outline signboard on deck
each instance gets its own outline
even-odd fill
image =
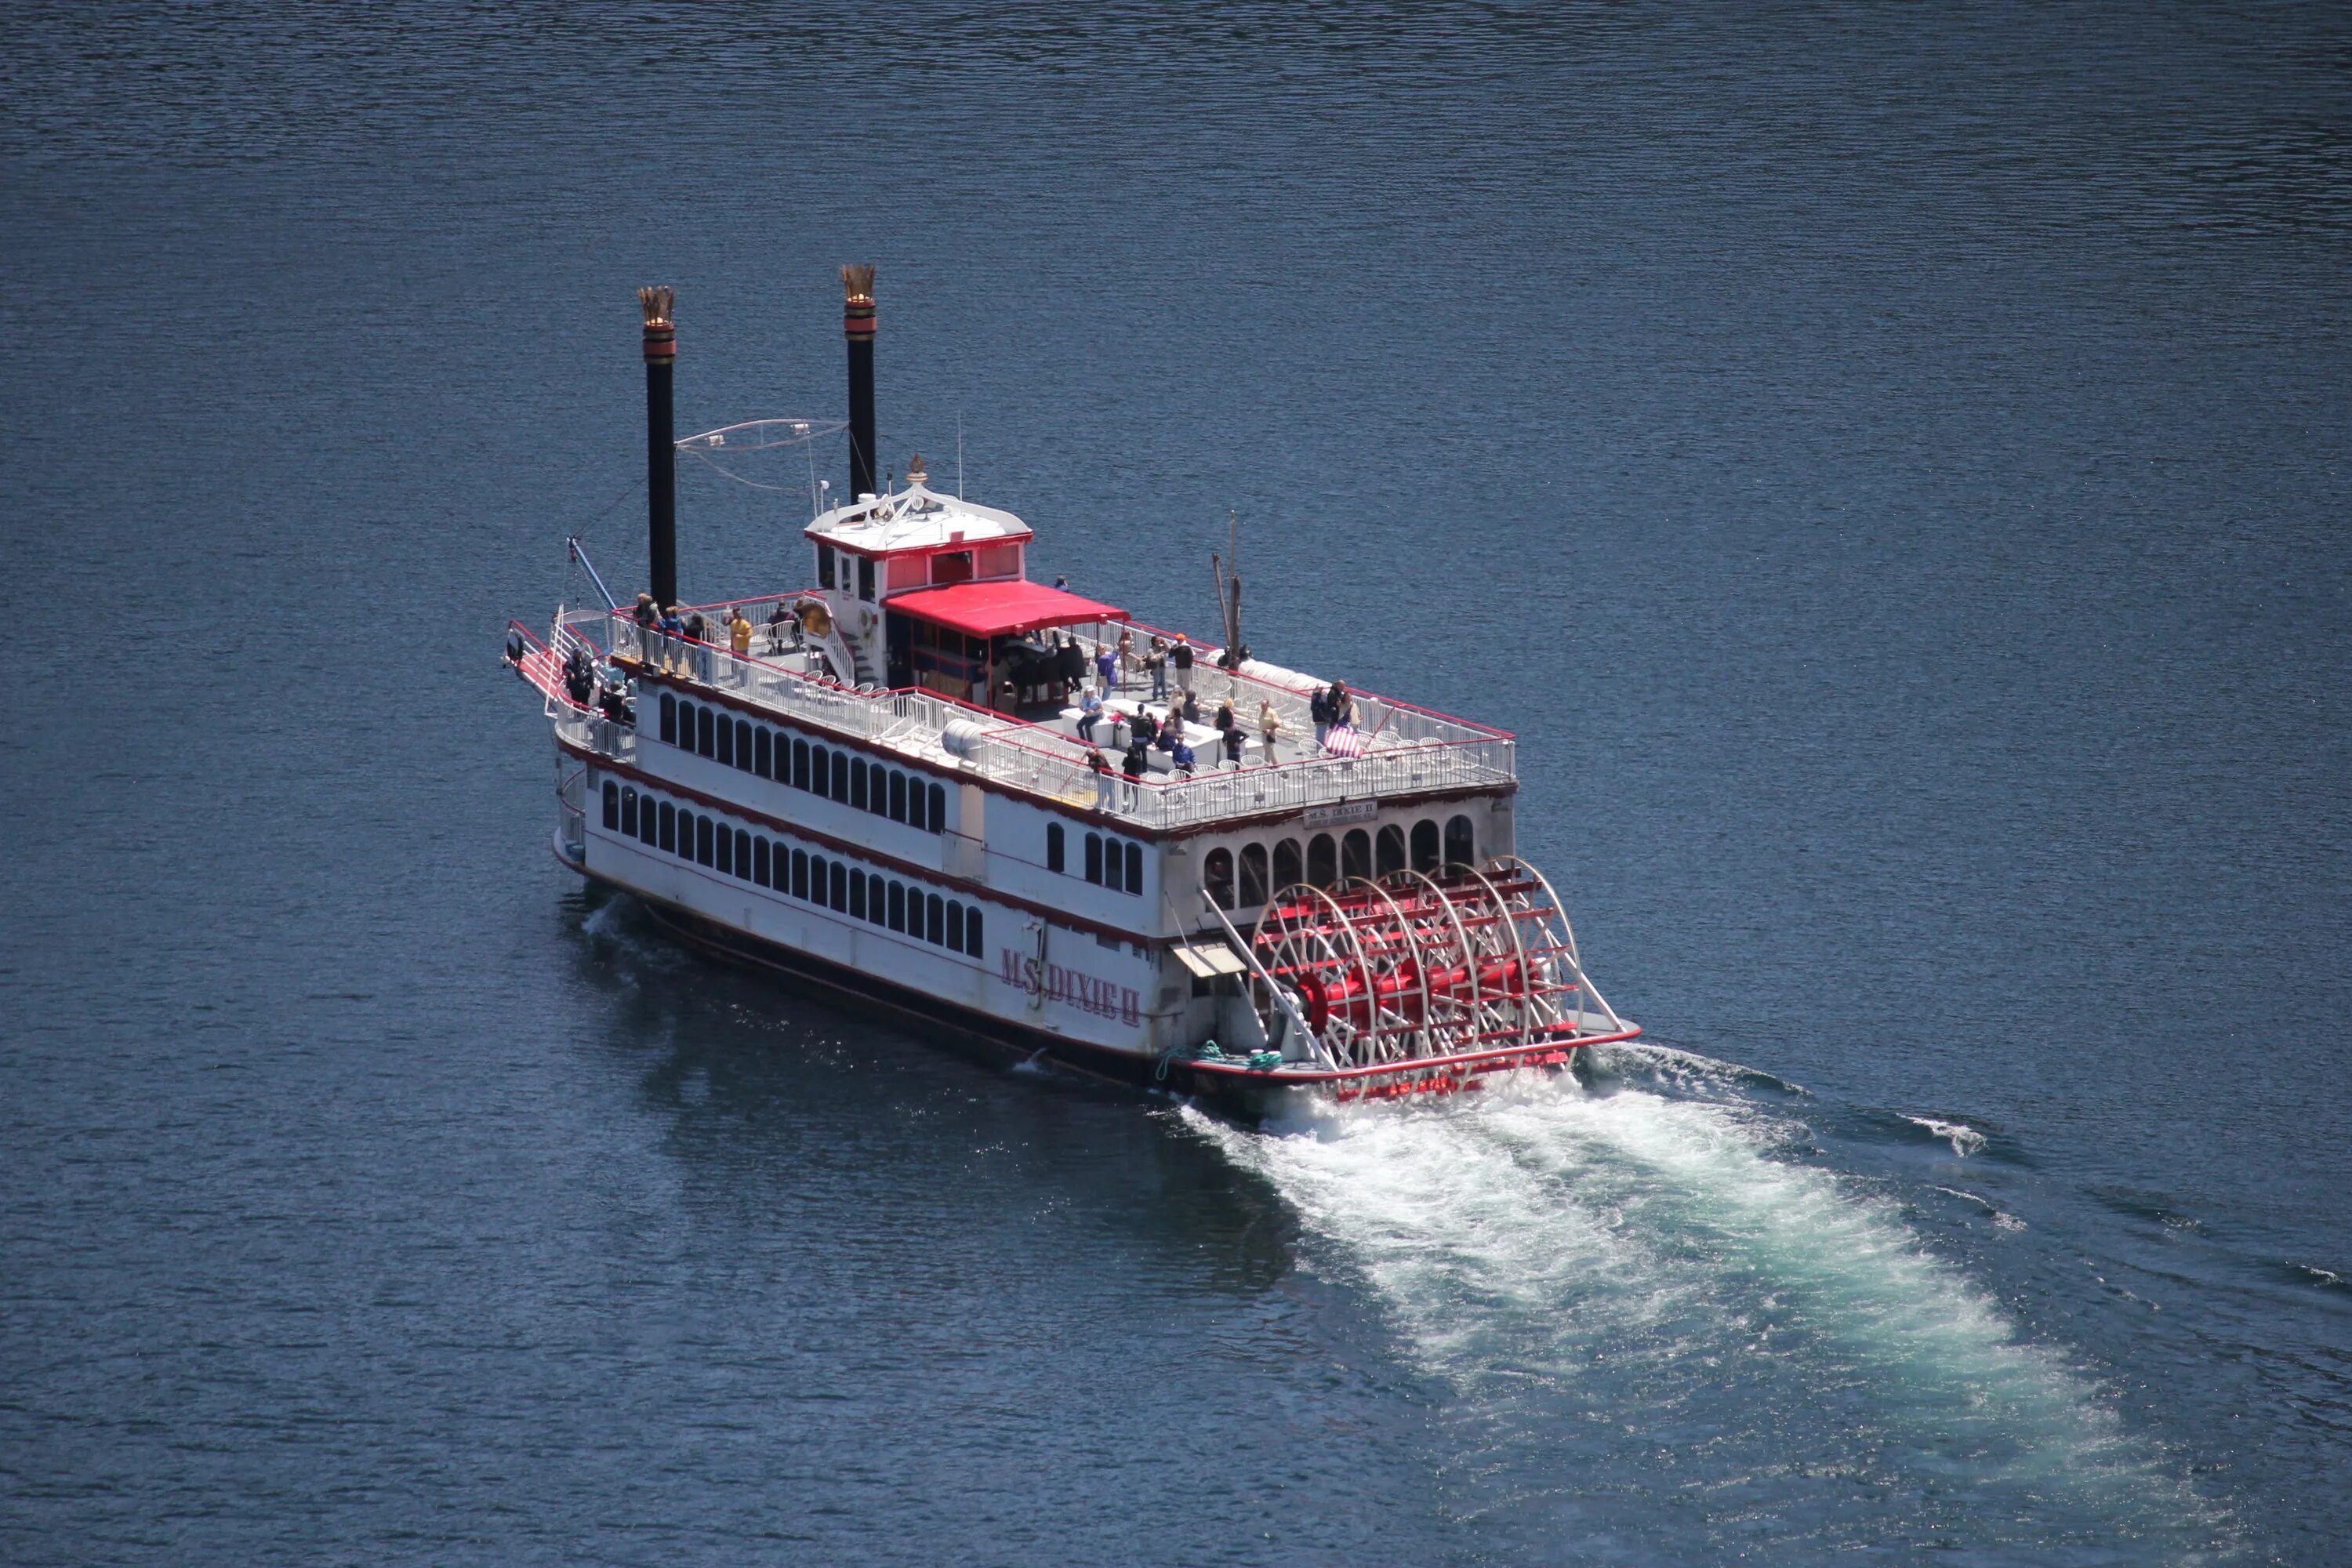
[[[1304,826],[1318,827],[1370,819],[1377,814],[1377,802],[1371,798],[1309,808],[1304,814]]]

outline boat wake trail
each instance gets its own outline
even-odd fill
[[[2121,1429],[2094,1384],[2020,1338],[1998,1306],[1925,1250],[1891,1204],[1789,1155],[1811,1145],[1786,1103],[1759,1104],[1744,1070],[1675,1053],[1639,1054],[1612,1093],[1589,1090],[1569,1077],[1526,1077],[1449,1104],[1329,1109],[1294,1124],[1248,1131],[1187,1111],[1192,1126],[1276,1188],[1326,1243],[1337,1272],[1359,1275],[1393,1320],[1411,1354],[1444,1391],[1449,1502],[1480,1533],[1602,1556],[1674,1544],[1682,1556],[1766,1548],[1778,1559],[1862,1546],[2074,1547],[2103,1560],[2126,1541],[2174,1558],[2213,1544],[2218,1520]]]

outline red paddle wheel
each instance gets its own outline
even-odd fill
[[[1342,1095],[1457,1086],[1475,1072],[1565,1058],[1568,1049],[1631,1032],[1583,974],[1571,928],[1546,879],[1523,861],[1504,858],[1477,869],[1457,865],[1440,877],[1405,869],[1328,890],[1300,884],[1279,890],[1260,915],[1252,938],[1252,996],[1271,1041],[1301,1041],[1327,1073],[1348,1079]]]

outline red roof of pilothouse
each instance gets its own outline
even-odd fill
[[[1064,591],[1023,580],[1005,580],[959,584],[898,594],[886,602],[890,611],[912,616],[977,637],[1013,635],[1049,627],[1126,619],[1126,611]]]

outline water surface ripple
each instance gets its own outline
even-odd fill
[[[2352,14],[2341,5],[1298,5],[982,7],[119,5],[27,1],[0,12],[0,469],[17,679],[0,883],[0,1562],[1811,1563],[1860,1552],[1979,1563],[2341,1561],[2352,1521]],[[1205,558],[1237,508],[1258,649],[1521,734],[1520,847],[1561,889],[1600,983],[1651,1035],[1583,1079],[1256,1130],[954,1058],[931,1040],[682,955],[551,864],[545,729],[494,658],[502,623],[588,595],[560,546],[575,531],[625,591],[641,575],[638,285],[678,288],[682,428],[841,405],[836,264],[880,266],[879,438],[893,469],[917,451],[1038,527],[1034,569],[1166,625],[1207,622]],[[773,591],[805,575],[791,508],[698,468],[681,476],[682,575],[694,596]]]

